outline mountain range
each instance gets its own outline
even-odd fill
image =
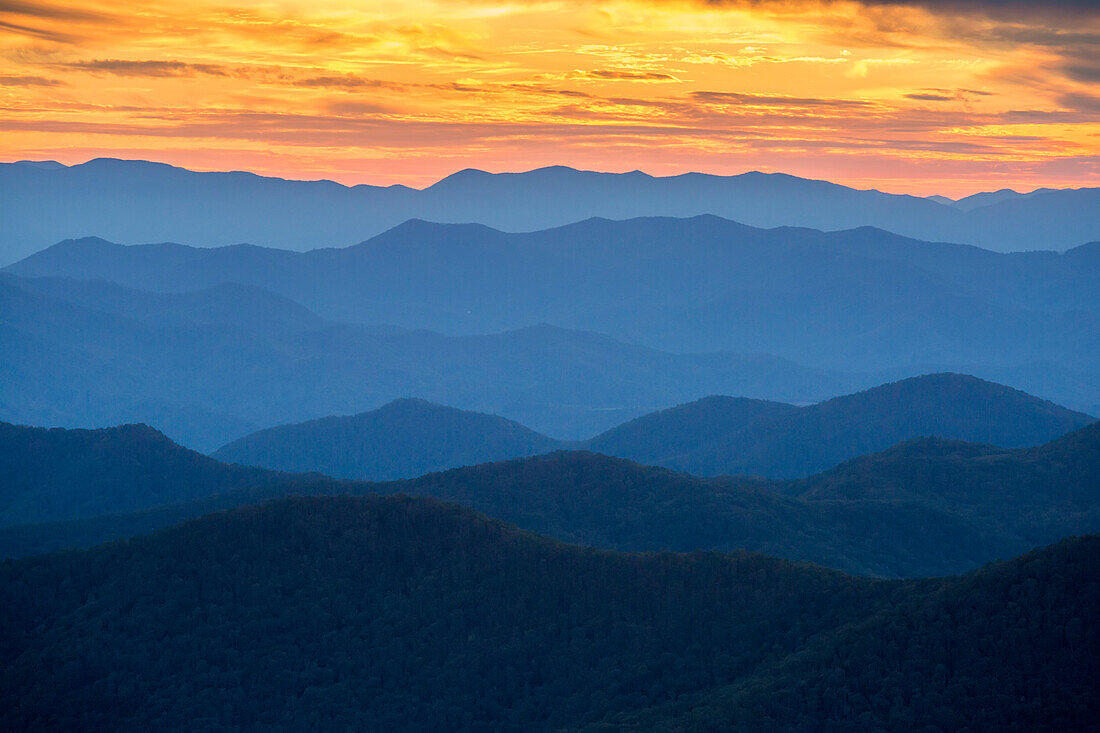
[[[1087,730],[1100,712],[1093,682],[1100,669],[1100,638],[1090,621],[1100,600],[1095,571],[1100,555],[1097,536],[1078,538],[962,577],[920,581],[870,581],[750,554],[620,554],[563,545],[453,506],[402,497],[290,499],[208,516],[150,536],[87,550],[0,564],[0,722],[6,729],[165,730],[239,727],[243,720],[271,729],[325,728],[428,730],[546,729],[563,730],[911,730],[920,725],[946,730]]]
[[[534,231],[594,217],[625,219],[648,215],[686,217],[710,213],[760,227],[799,226],[828,230],[873,226],[920,239],[974,244],[998,251],[1067,249],[1100,238],[1100,189],[1042,190],[1023,195],[1003,192],[973,196],[958,202],[858,190],[822,181],[755,172],[728,177],[695,173],[657,178],[637,171],[621,174],[598,173],[557,166],[520,173],[493,174],[475,170],[462,170],[420,191],[406,187],[345,186],[329,181],[291,181],[239,172],[198,173],[157,163],[98,158],[75,166],[26,162],[0,164],[0,217],[6,224],[0,235],[0,263],[7,264],[62,239],[95,235],[121,242],[180,241],[207,247],[245,242],[297,250],[346,246],[413,218],[455,223],[477,222],[508,231]]]
[[[963,375],[937,374],[912,378],[805,407],[776,402],[716,396],[637,418],[583,442],[556,441],[503,418],[458,410],[418,400],[399,400],[373,411],[349,417],[334,417],[267,429],[236,440],[211,454],[219,460],[295,472],[314,471],[341,478],[371,480],[406,478],[454,467],[526,456],[558,449],[581,448],[646,464],[663,466],[698,475],[744,474],[774,478],[803,477],[864,454],[879,451],[911,438],[934,436],[1009,447],[1035,446],[1091,423],[1094,419],[1010,388]]]
[[[5,269],[12,275],[106,280],[137,289],[180,293],[233,283],[264,289],[296,302],[327,320],[429,330],[452,335],[486,334],[542,323],[603,334],[666,351],[694,353],[722,351],[772,354],[821,369],[864,371],[936,364],[1012,368],[1041,362],[1092,374],[1100,363],[1100,245],[1079,246],[1063,254],[1044,252],[999,254],[972,247],[921,242],[869,228],[829,233],[785,227],[765,231],[708,215],[689,219],[588,220],[555,229],[511,235],[479,225],[443,225],[411,220],[354,247],[299,253],[248,246],[207,249],[168,244],[123,246],[96,239],[66,240]]]
[[[937,374],[915,377],[804,407],[732,397],[711,397],[634,419],[584,443],[587,449],[648,464],[665,466],[697,475],[746,474],[776,478],[792,478],[812,474],[859,455],[879,451],[909,439],[931,436],[1009,447],[1034,446],[1091,423],[1096,419],[1013,389],[965,375]]]
[[[421,190],[193,171],[141,161],[98,159],[72,166],[45,160],[0,165],[0,730],[447,730],[844,732],[1097,731],[1100,665],[1100,420],[1100,340],[1100,188],[984,192],[961,198],[900,196],[778,174],[648,176],[550,167],[515,174],[463,170]]]
[[[1094,480],[1100,467],[1100,422],[1039,447],[1010,449],[929,438],[904,443],[880,454],[859,458],[807,479],[781,482],[740,477],[702,478],[583,451],[566,451],[433,473],[410,481],[363,483],[224,466],[178,446],[150,428],[115,428],[65,441],[63,431],[44,444],[42,429],[9,427],[3,453],[12,464],[2,470],[17,491],[8,504],[36,508],[33,520],[0,528],[0,555],[16,556],[128,537],[172,525],[190,517],[285,496],[348,494],[406,494],[454,501],[527,529],[572,542],[619,550],[749,549],[871,576],[924,576],[969,570],[993,559],[1008,557],[1068,535],[1095,531],[1100,521],[1100,488]],[[94,479],[74,479],[73,466],[97,466]],[[160,457],[142,462],[144,474],[133,473],[134,452]],[[20,457],[33,448],[39,457],[32,465]],[[118,455],[119,467],[98,459]]]
[[[671,354],[598,335],[541,325],[495,335],[451,337],[429,332],[328,323],[283,297],[247,286],[222,284],[203,291],[178,294],[148,293],[104,282],[0,276],[0,419],[18,423],[74,427],[98,427],[129,422],[155,424],[186,445],[208,452],[260,428],[337,414],[352,414],[409,396],[509,417],[558,438],[583,439],[646,412],[716,392],[801,402],[815,401],[875,383],[874,377],[804,367],[775,356],[725,353]]]

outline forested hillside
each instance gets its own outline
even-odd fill
[[[912,438],[935,436],[1011,448],[1038,445],[1094,422],[1093,416],[1072,411],[1020,391],[966,375],[941,373],[914,377],[799,408],[793,406],[716,396],[641,417],[586,441],[585,447],[595,451],[625,457],[642,463],[665,466],[699,475],[744,474],[781,478],[805,477],[857,456],[879,451]]]
[[[592,453],[567,451],[452,470],[405,481],[369,483],[265,473],[241,489],[233,478],[239,469],[208,460],[207,470],[223,471],[219,479],[205,479],[216,490],[205,490],[201,480],[168,494],[153,474],[151,487],[139,479],[123,486],[117,498],[103,492],[98,499],[115,514],[74,521],[43,521],[0,529],[0,554],[15,556],[95,543],[158,529],[215,510],[256,503],[268,497],[323,494],[413,494],[456,502],[527,529],[576,543],[621,550],[749,549],[866,575],[923,576],[965,571],[992,560],[1009,557],[1069,535],[1100,529],[1100,487],[1095,480],[1100,454],[1100,426],[1094,425],[1038,448],[1012,450],[969,444],[919,441],[843,465],[807,480],[782,482],[742,478],[701,478]],[[82,482],[74,479],[68,491],[79,494]],[[72,475],[60,464],[57,476]],[[134,507],[134,496],[149,495]]]
[[[0,423],[0,526],[23,523],[85,518],[101,514],[140,510],[163,504],[183,502],[229,491],[273,483],[281,478],[276,473],[258,468],[227,465],[175,444],[158,431],[143,424],[96,430],[44,429]]]
[[[347,417],[333,417],[263,430],[232,442],[211,455],[221,461],[299,472],[317,471],[338,478],[377,480],[412,478],[434,471],[543,453],[562,447],[562,443],[502,417],[460,410],[414,399],[400,399],[371,412]]]
[[[748,554],[625,555],[562,545],[452,506],[401,497],[294,499],[212,515],[157,534],[85,551],[0,564],[0,621],[6,631],[0,644],[0,720],[7,729],[168,730],[239,726],[426,730],[620,725],[623,715],[647,729],[656,713],[661,727],[706,723],[758,731],[775,720],[862,729],[897,729],[902,725],[977,721],[1002,730],[1017,726],[1083,729],[1098,709],[1091,681],[1097,665],[1097,632],[1086,622],[1098,600],[1098,540],[1084,538],[957,580],[883,583]]]

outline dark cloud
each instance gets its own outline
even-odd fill
[[[67,68],[86,71],[107,73],[120,76],[170,77],[200,75],[228,76],[229,72],[226,67],[216,64],[192,63],[177,61],[98,59],[96,60],[81,61],[65,64]]]
[[[45,3],[16,0],[0,0],[0,14],[9,14],[35,18],[88,22],[104,22],[113,16],[78,8],[64,7]]]
[[[1100,3],[1095,0],[855,0],[867,8],[920,7],[938,13],[953,15],[979,14],[992,17],[1016,20],[1025,20],[1043,17],[1100,17]],[[800,3],[796,0],[701,0],[702,4],[714,6],[788,7],[796,10]]]
[[[513,84],[508,87],[514,89],[521,91],[530,91],[536,93],[557,96],[562,96],[576,98],[593,98],[590,94],[583,92],[571,90],[555,89],[549,89],[537,87],[533,87],[517,84]]]
[[[1096,55],[1092,58],[1079,58],[1070,60],[1063,64],[1062,69],[1066,76],[1077,81],[1088,83],[1100,83],[1100,48],[1097,48]]]
[[[1100,113],[1100,96],[1083,93],[1068,93],[1060,96],[1059,101],[1061,105],[1070,109],[1090,113]]]
[[[922,101],[955,101],[958,97],[940,94],[926,93],[914,93],[912,94],[905,94],[904,97],[908,99]]]
[[[1100,4],[1093,0],[858,0],[861,4],[869,6],[896,6],[900,5],[919,6],[939,11],[952,12],[978,12],[991,15],[1006,15],[1025,16],[1039,14],[1077,14],[1100,15]]]
[[[383,81],[352,76],[340,76],[319,76],[300,79],[292,83],[297,86],[323,88],[354,89],[387,87],[392,85]]]
[[[857,108],[865,108],[872,105],[868,102],[856,100],[813,98],[803,98],[727,92],[697,91],[690,95],[695,101],[714,104],[806,107]]]
[[[0,75],[0,86],[57,86],[64,85],[62,81],[35,76]]]
[[[573,73],[572,76],[583,78],[589,78],[611,80],[632,80],[655,81],[678,81],[675,77],[667,73],[640,71],[618,70],[595,70],[591,71],[578,71]]]
[[[24,35],[29,36],[43,40],[61,43],[74,43],[81,38],[74,34],[60,31],[38,28],[31,26],[4,21],[0,19],[0,30],[5,30],[18,35]]]

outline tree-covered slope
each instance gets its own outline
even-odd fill
[[[1100,635],[1094,620],[1100,601],[1100,538],[1092,535],[1070,539],[1008,562],[998,563],[962,577],[948,578],[886,604],[866,619],[819,636],[806,649],[727,687],[639,713],[617,716],[587,730],[887,731],[1094,731],[1100,712],[1100,697],[1094,683],[1100,673]]]
[[[966,517],[996,522],[1012,533],[1037,543],[1048,542],[1060,535],[1087,533],[1100,528],[1100,423],[1094,423],[1050,443],[1030,449],[1011,450],[939,439],[912,440],[880,453],[854,459],[804,481],[786,483],[784,492],[812,501],[888,501],[918,504]]]
[[[728,700],[727,690],[774,685],[781,672],[823,658],[842,680],[868,661],[880,697],[825,708],[822,720],[851,726],[877,714],[882,700],[927,701],[916,711],[932,720],[1057,722],[1074,731],[1097,706],[1089,674],[1096,667],[1096,633],[1082,618],[1096,603],[1097,539],[1082,539],[957,581],[873,582],[748,554],[628,555],[562,545],[453,506],[401,497],[292,499],[215,514],[150,536],[87,550],[0,564],[0,721],[7,729],[172,730],[204,728],[325,728],[426,730],[569,729],[621,720],[681,702]],[[777,701],[733,706],[748,730],[760,730]],[[1006,684],[973,686],[973,675],[996,667]],[[689,722],[709,710],[694,704],[665,722]],[[819,699],[813,695],[778,713],[796,718]],[[992,634],[1004,635],[992,651],[981,641]],[[952,624],[984,635],[971,638],[954,631]],[[890,622],[859,631],[881,617]],[[935,697],[945,684],[953,694]]]
[[[908,439],[930,436],[1008,447],[1035,446],[1091,423],[1095,419],[1008,387],[960,374],[929,374],[875,387],[868,390],[800,408],[773,403],[713,397],[638,418],[589,440],[584,446],[592,450],[700,475],[747,474],[781,478],[807,476],[846,460],[884,449]]]
[[[96,430],[46,429],[0,423],[0,525],[85,518],[101,514],[124,512],[191,500],[238,489],[274,483],[284,477],[268,470],[239,466],[229,466],[175,444],[157,430],[143,424]]]
[[[741,473],[779,478],[807,475],[912,438],[933,435],[952,439],[1011,447],[1040,444],[1091,422],[1092,418],[1010,388],[963,375],[933,374],[880,386],[867,391],[805,407],[761,400],[715,396],[640,417],[579,444],[588,450],[701,475]],[[350,417],[331,417],[257,432],[226,445],[212,455],[219,460],[289,471],[318,471],[335,477],[374,480],[416,477],[429,472],[546,452],[570,445],[542,436],[506,419],[431,404],[421,400],[403,399],[373,411]]]
[[[894,577],[930,575],[972,568],[994,558],[1011,556],[1031,547],[1010,535],[921,505],[886,502],[809,502],[782,495],[783,484],[746,479],[705,479],[590,453],[563,452],[427,475],[416,480],[377,485],[373,490],[431,497],[460,503],[527,529],[581,544],[630,551],[644,550],[747,549],[796,560],[805,560],[859,574]]]
[[[410,478],[455,467],[528,456],[561,448],[561,443],[502,417],[460,410],[415,399],[401,399],[369,412],[347,417],[330,417],[293,425],[275,427],[243,437],[219,449],[211,456],[221,461],[299,472],[320,472],[333,477],[368,480],[384,480]]]
[[[801,481],[772,481],[736,477],[702,478],[584,451],[566,451],[433,473],[413,480],[372,483],[290,475],[226,465],[177,447],[158,434],[148,456],[132,456],[142,445],[127,438],[126,429],[93,432],[102,439],[90,462],[76,449],[68,461],[59,447],[52,458],[29,463],[20,454],[35,450],[26,436],[54,433],[63,444],[68,431],[16,430],[5,469],[26,513],[18,525],[0,528],[0,555],[13,556],[91,544],[159,529],[205,513],[282,496],[348,494],[411,494],[456,502],[527,529],[581,544],[620,550],[747,549],[867,575],[922,576],[964,571],[994,559],[1009,557],[1071,534],[1100,530],[1100,426],[1090,426],[1040,448],[1014,450],[932,440],[906,444]],[[78,444],[82,430],[67,441]]]

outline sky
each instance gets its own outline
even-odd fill
[[[559,164],[585,169],[652,173],[775,171],[901,193],[960,196],[987,189],[1100,186],[1100,0],[837,0],[359,0],[236,0],[232,2],[120,0],[0,0],[0,160],[51,159],[71,164],[102,156],[156,160],[199,170],[246,170],[289,178],[425,186],[463,167],[506,172]]]

